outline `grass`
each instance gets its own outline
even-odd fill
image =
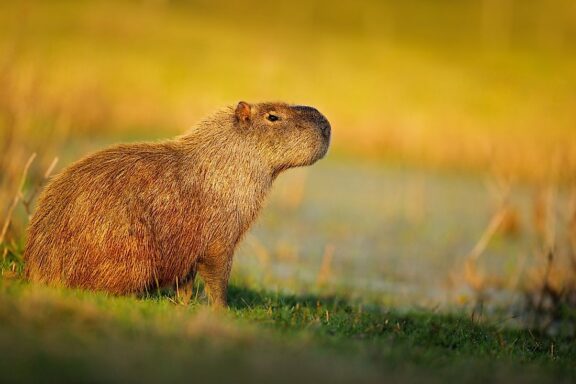
[[[230,290],[230,309],[222,313],[213,313],[197,301],[187,306],[174,304],[170,293],[143,298],[111,297],[102,294],[31,286],[17,280],[0,280],[0,344],[3,354],[0,364],[3,381],[98,382],[175,382],[183,380],[252,382],[258,380],[281,382],[305,381],[362,382],[403,381],[414,382],[424,379],[431,382],[461,381],[470,382],[569,382],[575,375],[576,346],[571,339],[556,338],[524,330],[510,329],[489,323],[475,323],[464,313],[442,314],[421,311],[401,312],[349,301],[340,297],[298,296],[249,289],[241,285],[233,285]]]

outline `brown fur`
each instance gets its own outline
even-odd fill
[[[120,145],[95,153],[77,162],[55,177],[44,190],[28,230],[28,240],[24,254],[26,275],[31,281],[105,291],[115,294],[140,293],[150,288],[192,283],[196,270],[203,277],[211,302],[225,306],[227,285],[235,247],[255,218],[272,183],[279,172],[292,167],[310,165],[325,155],[329,144],[330,126],[326,118],[313,108],[276,103],[248,104],[241,101],[236,108],[228,107],[207,118],[185,135],[163,142]],[[270,114],[280,117],[277,121],[269,121]]]

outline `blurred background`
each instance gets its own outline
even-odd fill
[[[547,286],[554,295],[564,295],[574,284],[576,260],[576,2],[569,0],[433,0],[332,2],[323,0],[259,1],[150,0],[146,1],[35,0],[1,1],[0,6],[0,215],[3,269],[15,269],[21,257],[25,226],[39,188],[49,176],[82,156],[113,143],[166,138],[182,133],[204,115],[240,100],[253,101],[276,100],[316,106],[333,124],[333,141],[329,156],[313,167],[288,172],[279,179],[262,217],[243,243],[235,260],[234,277],[238,282],[289,291],[341,292],[391,305],[465,305],[487,300],[496,303]]]

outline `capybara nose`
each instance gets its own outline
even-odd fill
[[[324,122],[323,122],[320,127],[322,133],[325,138],[329,138],[331,133],[331,127],[328,121]]]

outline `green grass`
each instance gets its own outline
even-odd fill
[[[0,280],[0,380],[8,382],[36,381],[53,382],[162,382],[231,380],[235,382],[273,381],[338,382],[426,381],[502,382],[510,380],[532,382],[568,382],[575,377],[576,344],[570,339],[555,338],[528,331],[502,328],[497,324],[472,322],[465,313],[439,314],[432,312],[401,312],[349,301],[340,297],[298,296],[255,290],[236,285],[230,287],[230,309],[215,314],[197,300],[187,306],[175,304],[170,293],[141,298],[108,296],[103,294],[32,286],[16,280]]]

